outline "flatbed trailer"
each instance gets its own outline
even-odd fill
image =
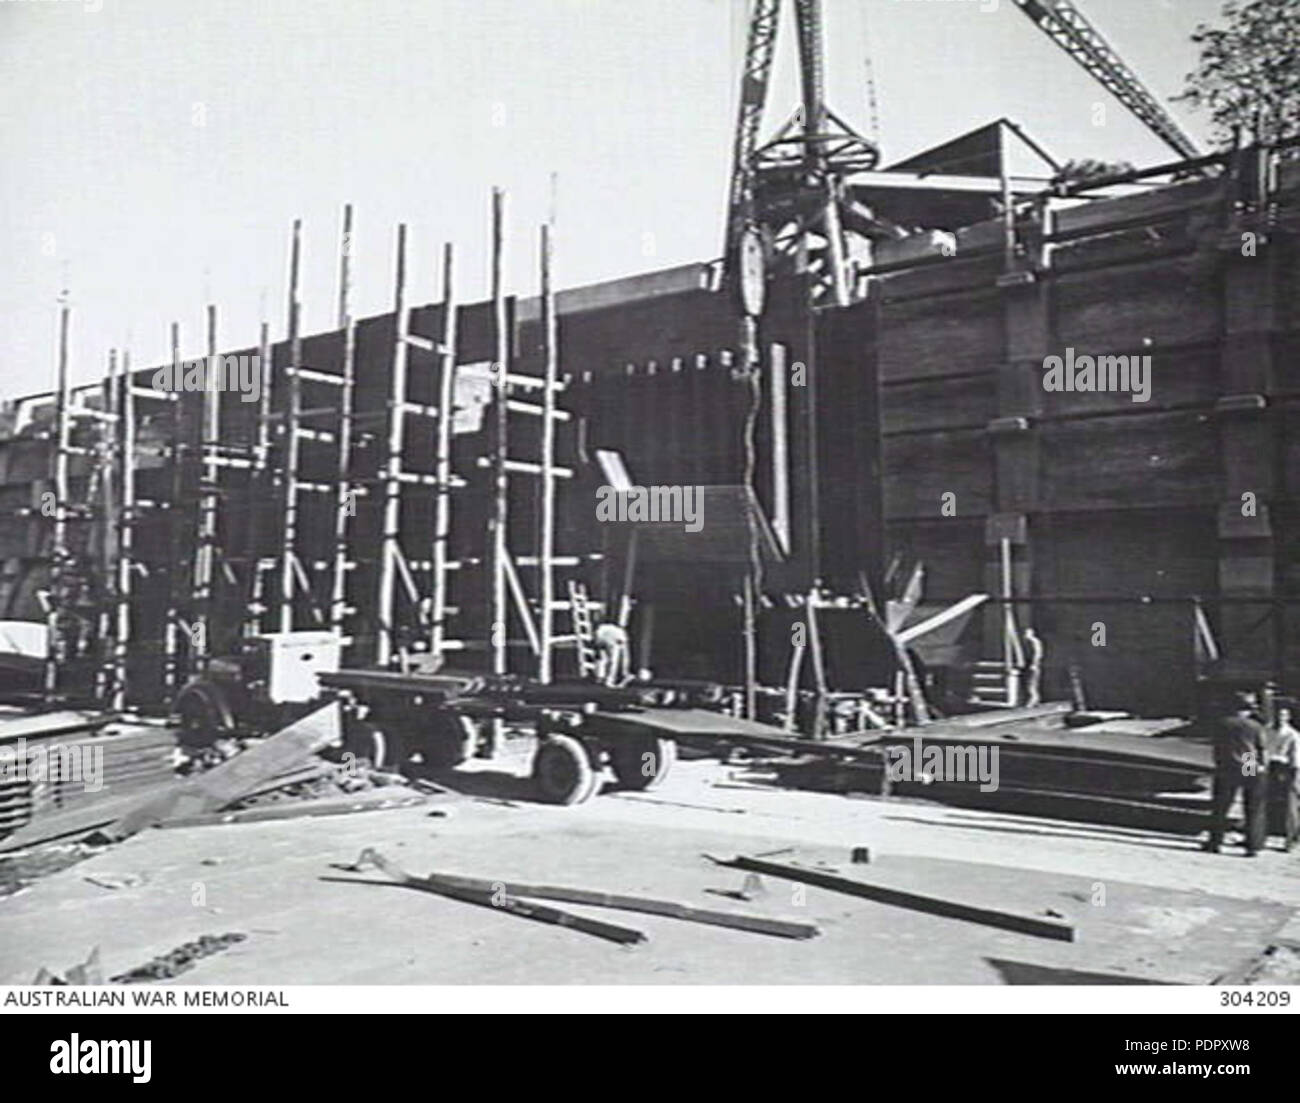
[[[582,682],[542,683],[511,677],[447,673],[429,674],[347,669],[318,676],[322,688],[341,695],[372,730],[390,759],[418,749],[433,766],[457,766],[476,751],[483,721],[504,721],[533,727],[539,739],[532,770],[540,794],[551,803],[577,804],[594,796],[607,769],[622,790],[651,790],[662,784],[674,765],[680,741],[705,745],[732,744],[803,753],[853,754],[857,746],[796,740],[777,728],[696,706],[695,702],[722,699],[708,685],[651,685],[617,688]]]

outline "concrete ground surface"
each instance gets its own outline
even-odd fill
[[[707,760],[679,762],[665,786],[649,794],[606,793],[583,805],[565,808],[533,803],[526,779],[529,748],[512,743],[502,761],[474,764],[443,779],[456,790],[417,807],[340,816],[148,831],[0,899],[0,983],[28,983],[42,965],[58,975],[99,947],[105,978],[126,972],[203,935],[244,934],[243,942],[195,962],[177,984],[936,984],[1209,982],[1259,955],[1300,904],[1300,856],[1270,851],[1251,861],[1235,852],[1204,854],[1193,839],[944,807],[922,802],[743,787],[732,780],[737,768]],[[692,905],[815,922],[823,933],[805,942],[634,913],[566,904],[556,906],[644,931],[649,941],[630,948],[490,909],[386,883],[383,873],[338,870],[372,846],[411,873],[443,872],[652,896]],[[1073,944],[1005,931],[764,877],[759,897],[735,899],[746,875],[703,857],[773,852],[776,860],[835,862],[847,875],[963,902],[1067,918],[1078,930]],[[871,864],[849,865],[849,849],[866,846]]]

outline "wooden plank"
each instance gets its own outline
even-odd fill
[[[888,518],[912,517],[940,520],[944,493],[956,494],[956,518],[982,517],[993,510],[993,455],[986,434],[981,430],[962,430],[939,433],[924,433],[890,438],[884,454],[885,477],[884,492],[885,513]],[[980,589],[978,582],[969,589]]]
[[[140,802],[140,795],[133,793],[104,800],[81,802],[63,811],[43,816],[38,820],[34,820],[7,837],[0,839],[0,853],[19,850],[64,838],[78,838],[108,827]]]
[[[1044,424],[1040,433],[1043,469],[1041,497],[1049,508],[1060,510],[1187,506],[1196,508],[1217,500],[1220,480],[1218,434],[1215,424],[1204,414],[1189,413],[1142,414],[1088,419],[1076,422]]]
[[[416,806],[427,802],[427,795],[400,790],[395,794],[388,788],[345,797],[282,801],[233,811],[174,817],[162,821],[159,826],[167,829],[188,827],[269,822],[287,819],[316,817],[398,809]]]
[[[276,777],[307,761],[317,752],[341,738],[341,714],[338,702],[331,702],[295,722],[274,735],[194,779],[180,781],[136,804],[114,822],[108,833],[115,838],[122,838],[171,818],[216,812],[253,792],[268,779]]]
[[[1041,393],[1042,413],[1050,417],[1105,413],[1151,414],[1177,407],[1199,404],[1209,410],[1218,394],[1219,354],[1216,346],[1208,345],[1192,348],[1125,348],[1111,342],[1088,353],[1097,356],[1150,356],[1146,381],[1150,388],[1147,402],[1135,402],[1132,391],[1047,391],[1042,389],[1043,368],[1036,364],[1034,383]],[[1051,348],[1048,354],[1061,356],[1062,348]]]
[[[1044,916],[1034,916],[969,904],[958,901],[915,893],[798,866],[745,856],[738,856],[728,860],[712,859],[720,865],[781,878],[894,906],[1050,939],[1073,942],[1076,934],[1074,926],[1065,920]]]
[[[1112,231],[1115,225],[1134,219],[1159,220],[1196,209],[1208,200],[1217,202],[1222,186],[1221,180],[1197,181],[1165,187],[1140,194],[1096,201],[1056,211],[1056,230],[1057,234],[1069,234],[1087,231],[1104,234]]]
[[[117,718],[112,715],[71,711],[60,711],[51,713],[42,713],[0,718],[0,741],[8,741],[23,738],[29,740],[60,735],[90,733],[106,726]]]
[[[576,888],[497,880],[486,880],[443,874],[430,874],[430,881],[473,889],[496,889],[514,895],[652,914],[687,921],[785,938],[808,939],[820,934],[819,928],[813,924],[694,907],[676,902]]]
[[[977,375],[947,378],[929,378],[913,380],[896,380],[881,387],[882,431],[886,437],[905,432],[915,432],[919,430],[982,429],[997,415],[997,375],[991,371],[983,371]]]
[[[646,937],[641,931],[612,924],[522,900],[501,889],[499,883],[485,882],[468,883],[470,879],[460,879],[463,883],[458,884],[437,875],[421,878],[407,873],[373,849],[365,849],[353,865],[335,867],[353,871],[376,866],[403,886],[502,911],[524,918],[568,928],[621,944],[633,944],[645,941]],[[355,883],[376,883],[361,881]]]
[[[883,304],[880,311],[880,329],[877,336],[880,378],[884,384],[908,379],[928,378],[987,371],[1004,358],[1000,316],[1000,302],[995,293],[987,291],[979,293]]]
[[[979,729],[1017,723],[1027,720],[1040,720],[1066,715],[1074,709],[1072,703],[1063,701],[1045,703],[1041,705],[952,716],[945,719],[944,725],[964,729]]]
[[[1059,347],[1074,346],[1078,352],[1090,354],[1116,347],[1139,347],[1148,338],[1157,346],[1200,343],[1218,338],[1221,312],[1216,272],[1212,264],[1200,257],[1118,268],[1111,268],[1057,278],[1054,285],[1054,306]]]

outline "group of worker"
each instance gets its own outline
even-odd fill
[[[1266,846],[1270,825],[1270,808],[1275,809],[1272,818],[1283,836],[1283,849],[1290,851],[1300,833],[1300,797],[1297,774],[1300,735],[1292,724],[1292,702],[1288,699],[1274,699],[1271,724],[1255,692],[1235,692],[1214,726],[1214,768],[1212,820],[1206,850],[1218,854],[1229,825],[1229,813],[1239,794],[1242,800],[1245,852],[1252,857]]]

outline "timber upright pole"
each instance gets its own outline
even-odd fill
[[[451,455],[457,355],[457,307],[453,287],[454,265],[454,250],[451,243],[445,243],[443,258],[443,281],[444,295],[440,358],[439,390],[437,402],[436,489],[433,558],[433,603],[430,648],[433,655],[441,661],[446,635],[446,617],[449,582],[448,572],[451,505]]]
[[[298,462],[300,445],[301,385],[299,374],[301,355],[301,306],[299,292],[301,245],[301,218],[293,222],[291,252],[288,310],[289,360],[286,371],[288,386],[288,408],[283,426],[284,438],[282,449],[283,463],[284,533],[280,568],[279,631],[286,632],[293,630],[295,577],[297,565]]]
[[[259,357],[260,389],[250,482],[250,505],[246,530],[246,560],[249,573],[249,607],[244,623],[244,636],[255,636],[262,627],[262,618],[266,611],[266,578],[261,553],[262,544],[261,531],[262,491],[268,487],[267,476],[269,470],[270,442],[271,392],[273,383],[272,356],[268,322],[263,318],[259,328]]]
[[[376,661],[380,667],[387,666],[395,650],[395,596],[400,545],[401,478],[404,444],[405,405],[407,400],[408,320],[406,305],[406,224],[398,224],[394,317],[395,330],[388,410],[387,456],[384,477],[384,500],[377,613],[378,629]]]
[[[1014,199],[1008,162],[1009,148],[1007,137],[1007,124],[1001,121],[998,126],[999,169],[1003,224],[1004,269],[1008,273],[1014,268],[1016,256],[1016,229]]]
[[[553,278],[553,226],[548,224],[541,227],[541,283],[545,376],[543,400],[540,545],[539,549],[540,591],[539,681],[548,685],[553,679],[553,616],[555,597],[554,560],[555,504],[555,443],[556,389],[558,378],[557,318]]]
[[[180,531],[182,468],[188,461],[181,451],[182,405],[181,391],[177,388],[168,397],[169,415],[167,424],[170,441],[170,461],[172,465],[171,491],[167,509],[167,526],[169,553],[167,572],[167,608],[164,629],[163,685],[165,698],[169,703],[174,697],[179,681],[179,634],[180,606],[178,581],[181,575],[179,565],[181,556]],[[181,371],[179,323],[173,322],[170,327],[171,367],[173,378]]]
[[[506,566],[508,510],[508,379],[509,339],[504,288],[504,251],[506,195],[502,189],[494,188],[492,198],[491,287],[495,333],[494,398],[495,412],[493,502],[490,566],[491,601],[489,637],[493,674],[506,674],[508,666],[508,623]]]
[[[197,633],[192,642],[199,670],[205,670],[211,654],[217,525],[219,466],[217,461],[220,427],[220,369],[216,348],[217,313],[215,304],[207,306],[207,360],[202,401],[201,449],[203,456],[202,478],[204,483],[201,500],[193,596],[198,615],[196,619]]]
[[[493,508],[490,526],[490,602],[488,634],[492,673],[500,675],[508,670],[508,619],[506,570],[508,510],[508,382],[509,338],[504,287],[504,251],[506,208],[506,195],[503,189],[493,188],[492,197],[491,288],[496,346],[493,385],[495,417],[493,477]],[[502,720],[492,719],[487,726],[488,756],[494,756],[501,746],[504,734]]]
[[[129,351],[123,349],[120,399],[118,403],[119,429],[117,436],[120,460],[120,506],[118,536],[116,627],[114,645],[114,675],[112,708],[118,712],[126,706],[128,686],[128,651],[131,638],[134,530],[136,519],[135,452],[136,442],[134,394]]]
[[[353,209],[351,203],[344,206],[340,261],[338,324],[344,335],[343,366],[343,382],[341,388],[338,437],[337,497],[334,539],[334,561],[330,610],[330,628],[337,636],[342,637],[347,616],[347,584],[350,567],[348,540],[349,520],[355,513],[355,495],[350,483],[350,456],[356,352],[356,329],[351,309],[351,261],[353,250]]]
[[[99,520],[102,528],[102,545],[98,565],[110,599],[101,605],[97,618],[97,649],[101,660],[96,669],[95,698],[112,706],[116,691],[116,624],[118,572],[115,556],[120,550],[120,503],[114,497],[115,480],[119,473],[121,400],[119,385],[117,349],[109,349],[108,366],[103,388],[104,418],[100,425],[100,436],[93,453],[98,470],[99,490],[103,507]]]
[[[50,592],[47,616],[47,657],[45,688],[47,698],[53,699],[57,693],[60,669],[68,658],[67,640],[63,633],[64,576],[67,566],[67,514],[70,431],[68,380],[68,352],[70,309],[66,290],[61,296],[56,393],[56,411],[52,471],[55,496],[50,566]]]

